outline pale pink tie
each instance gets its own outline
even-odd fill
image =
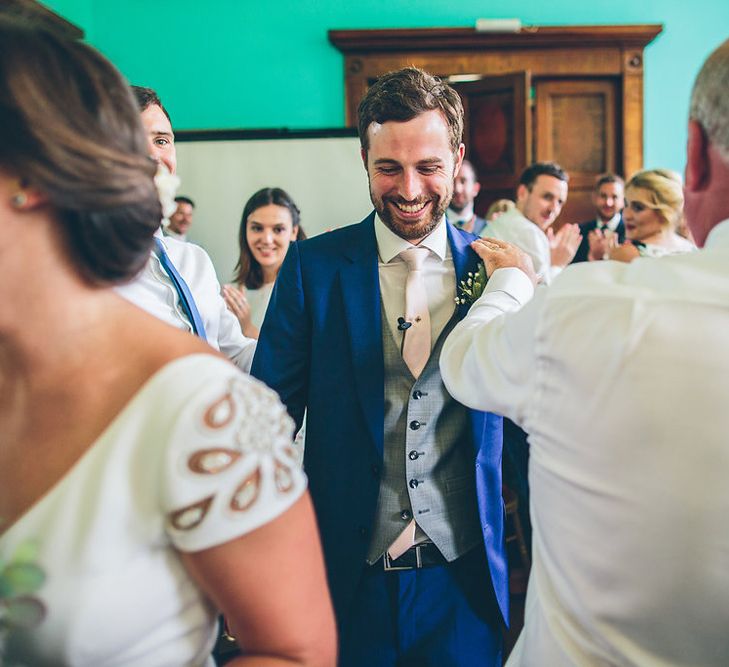
[[[427,294],[422,267],[429,253],[428,249],[424,247],[412,247],[400,253],[400,257],[408,264],[408,273],[405,291],[405,320],[412,324],[404,333],[404,338],[402,352],[403,359],[413,375],[417,379],[425,366],[430,355],[431,341],[431,330]]]
[[[431,336],[427,294],[422,267],[429,253],[429,249],[422,247],[413,247],[401,252],[400,256],[408,265],[408,273],[405,292],[405,320],[412,324],[405,331],[402,352],[403,359],[413,375],[417,380],[430,357]],[[388,554],[392,560],[397,559],[415,543],[416,524],[414,518],[389,547]]]

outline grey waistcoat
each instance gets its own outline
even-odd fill
[[[399,343],[394,340],[382,310],[382,322],[385,381],[383,466],[373,534],[368,553],[368,562],[373,563],[383,554],[414,516],[418,526],[437,547],[449,562],[465,553],[480,540],[480,525],[476,501],[474,457],[468,410],[449,395],[441,379],[438,363],[443,342],[457,322],[455,314],[441,333],[420,378],[415,380],[402,358]]]

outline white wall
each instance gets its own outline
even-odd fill
[[[301,212],[301,223],[309,236],[359,221],[371,211],[366,174],[360,158],[358,138],[339,138],[309,139],[290,139],[190,142],[177,142],[178,173],[182,182],[178,193],[192,198],[196,204],[194,223],[188,238],[206,249],[214,262],[221,283],[229,281],[238,257],[237,237],[242,210],[248,198],[261,187],[281,187],[291,195]]]

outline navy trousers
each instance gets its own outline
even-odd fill
[[[502,662],[502,621],[489,579],[488,566],[483,548],[479,546],[454,562],[441,566],[399,571],[384,571],[381,561],[368,567],[360,583],[351,613],[340,638],[340,667],[500,667]]]

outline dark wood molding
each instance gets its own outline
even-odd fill
[[[286,128],[278,129],[229,129],[207,130],[175,130],[175,142],[212,141],[265,140],[294,139],[348,138],[358,136],[355,128],[334,128],[299,130],[293,130]]]
[[[39,23],[69,38],[80,40],[84,38],[84,31],[77,26],[35,0],[0,0],[0,12],[22,17],[34,22]]]
[[[652,41],[662,30],[662,24],[645,24],[641,25],[566,26],[524,26],[518,33],[498,33],[480,32],[472,28],[435,28],[413,29],[357,30],[329,30],[328,35],[329,41],[345,55],[380,52],[463,50],[517,49],[583,47],[595,48],[600,47],[642,48]]]

